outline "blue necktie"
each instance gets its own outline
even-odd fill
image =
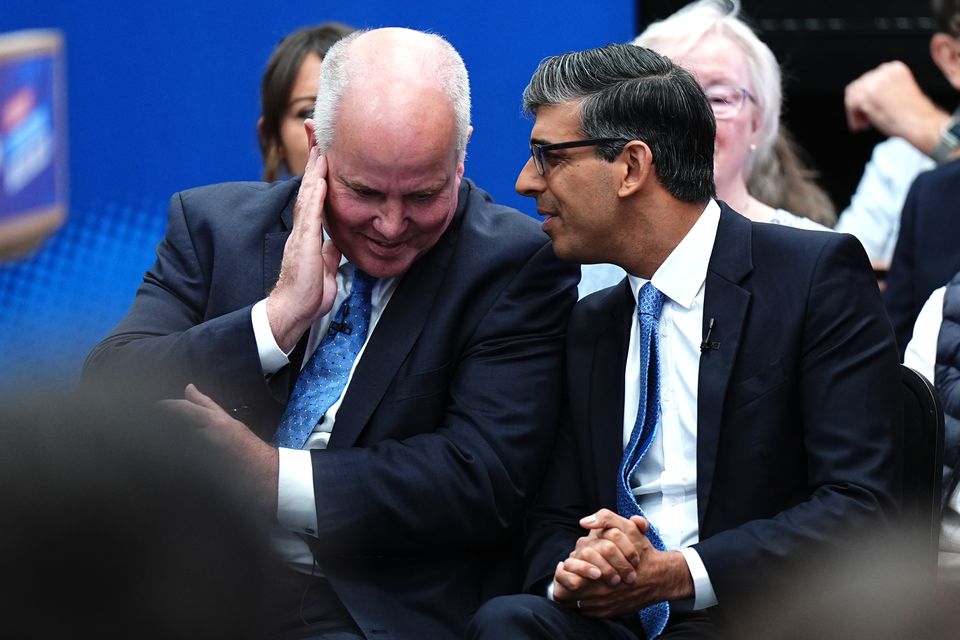
[[[636,421],[622,459],[617,482],[617,506],[619,514],[628,518],[634,515],[644,516],[630,487],[631,479],[652,441],[660,418],[660,364],[658,330],[658,321],[664,302],[664,295],[649,282],[641,288],[638,296],[637,313],[640,331],[639,341],[640,357],[640,384],[639,403]],[[660,601],[639,611],[639,617],[647,638],[652,640],[662,632],[669,617],[669,603]],[[650,523],[647,536],[653,547],[663,552],[665,547],[655,527]]]
[[[330,324],[325,336],[301,371],[273,439],[274,446],[296,449],[301,449],[320,420],[340,395],[347,382],[353,363],[366,339],[371,311],[371,292],[375,279],[355,267],[350,294],[342,303]]]

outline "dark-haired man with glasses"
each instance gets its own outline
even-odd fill
[[[474,637],[703,638],[720,634],[723,620],[744,612],[752,599],[789,584],[796,569],[884,529],[898,504],[901,436],[898,357],[867,258],[855,238],[751,222],[714,198],[713,155],[715,120],[708,97],[689,73],[652,51],[632,45],[614,45],[543,60],[524,92],[524,106],[534,117],[530,158],[519,174],[516,191],[534,198],[558,257],[581,263],[612,262],[629,273],[621,283],[586,297],[575,306],[567,332],[565,420],[539,500],[527,520],[525,595],[497,598],[482,608],[471,624]]]

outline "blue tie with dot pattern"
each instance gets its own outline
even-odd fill
[[[375,279],[355,267],[350,294],[342,303],[330,324],[325,336],[301,371],[273,439],[274,446],[296,449],[301,449],[320,420],[330,407],[339,397],[348,380],[353,363],[366,339],[371,311],[371,293]]]
[[[619,514],[628,518],[633,515],[645,517],[630,487],[631,479],[652,441],[660,418],[660,366],[658,328],[658,321],[664,302],[664,295],[648,281],[641,289],[638,296],[637,313],[640,331],[639,341],[640,357],[640,394],[637,417],[619,469],[617,487],[617,506]],[[638,614],[647,638],[651,640],[661,634],[669,618],[669,603],[664,601],[650,605],[640,610]],[[650,522],[647,537],[654,548],[663,551],[665,547],[654,525]]]

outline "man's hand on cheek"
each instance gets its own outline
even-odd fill
[[[340,252],[331,240],[323,240],[324,207],[327,191],[327,160],[319,152],[316,146],[312,146],[294,210],[293,227],[285,245],[279,280],[267,299],[267,314],[271,329],[278,346],[287,354],[316,319],[330,311],[337,294],[336,276],[341,256]]]

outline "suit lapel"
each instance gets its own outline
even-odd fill
[[[752,269],[752,230],[750,222],[721,203],[721,216],[706,279],[703,320],[703,335],[706,335],[710,318],[714,320],[710,341],[719,344],[717,348],[702,352],[700,360],[698,390],[697,479],[698,520],[702,528],[711,492],[721,425],[724,399],[740,345],[751,295],[749,290],[739,285]]]
[[[608,294],[609,314],[605,316],[606,323],[599,327],[591,366],[588,413],[590,441],[593,446],[595,480],[600,504],[616,509],[616,479],[623,452],[624,392],[624,376],[634,303],[628,280],[624,279],[619,286]]]

